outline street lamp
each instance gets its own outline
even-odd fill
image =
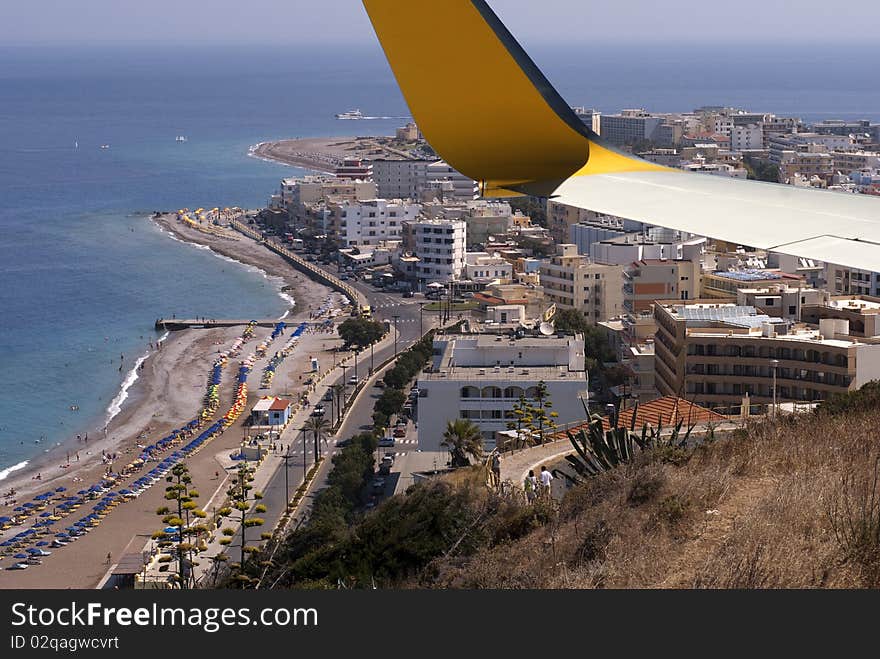
[[[777,412],[777,368],[780,362],[776,359],[771,360],[772,369],[772,407],[773,405],[772,418],[775,420]]]
[[[370,345],[370,367],[369,371],[370,375],[372,375],[374,371],[374,349],[375,341],[373,341]]]
[[[358,371],[357,367],[358,363],[358,352],[356,349],[351,352],[353,352],[354,360],[354,375],[356,382],[358,379]]]
[[[424,336],[423,325],[423,315],[424,305],[427,303],[423,301],[418,303],[420,308],[419,311],[420,333],[420,336]]]
[[[292,458],[291,451],[292,443],[293,442],[289,443],[287,451],[283,458],[285,466],[285,490],[286,504],[285,509],[289,504],[290,500],[289,493],[289,462]]]
[[[397,322],[400,316],[396,314],[392,316],[394,323],[394,357],[396,358],[398,354],[398,339]]]

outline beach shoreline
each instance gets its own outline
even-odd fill
[[[390,145],[394,138],[383,136],[355,137],[350,136],[285,139],[264,142],[254,145],[249,149],[249,156],[259,159],[283,164],[316,172],[333,174],[338,166],[346,159],[400,158],[406,155]]]
[[[172,331],[160,349],[151,350],[117,415],[108,425],[107,434],[90,430],[87,444],[72,440],[70,469],[59,468],[66,458],[67,445],[59,447],[0,482],[0,491],[15,487],[18,504],[29,500],[34,494],[61,487],[72,493],[100,481],[107,466],[101,459],[102,450],[117,454],[114,469],[133,461],[145,444],[150,444],[197,417],[202,408],[208,377],[217,353],[228,349],[246,328],[234,327]],[[105,554],[119,555],[121,551],[138,550],[148,541],[156,523],[155,511],[163,499],[165,489],[158,483],[134,500],[125,504],[125,513],[115,511],[87,536],[48,559],[39,569],[2,573],[0,588],[94,587],[106,571]],[[295,300],[284,321],[290,325],[309,319],[311,310],[336,292],[296,271],[281,257],[235,231],[221,237],[203,233],[176,221],[176,213],[149,219],[179,240],[208,248],[247,267],[258,268]],[[248,407],[261,395],[282,395],[296,400],[310,371],[310,354],[326,361],[339,341],[335,335],[307,334],[297,346],[302,358],[289,358],[268,389],[260,387],[259,374],[268,358],[258,360],[250,387]],[[194,478],[205,492],[205,500],[225,490],[226,472],[219,458],[238,448],[243,429],[243,419],[187,460]],[[236,365],[224,368],[219,394],[221,415],[234,397]],[[272,329],[258,328],[244,354],[268,338]],[[31,480],[38,467],[42,469],[40,480]],[[2,506],[0,514],[9,514],[13,506]],[[75,459],[78,446],[81,460]]]
[[[2,506],[6,501],[22,501],[36,493],[56,487],[75,487],[77,483],[95,482],[105,466],[100,460],[102,451],[126,455],[136,450],[136,442],[130,440],[144,432],[132,423],[137,411],[143,407],[157,387],[154,371],[174,368],[174,364],[154,366],[155,358],[170,349],[177,354],[176,343],[182,341],[190,352],[198,349],[194,344],[200,330],[169,332],[151,342],[153,347],[138,356],[137,363],[143,360],[144,368],[131,369],[99,419],[86,423],[68,438],[17,464],[10,465],[8,475],[0,481],[0,494],[14,490],[14,497],[0,497],[0,511],[8,512],[13,506]],[[220,240],[179,225],[170,213],[157,218],[145,216],[172,238],[195,247],[206,248],[238,266],[256,270],[276,286],[279,294],[290,305],[278,318],[290,323],[308,316],[309,304],[303,305],[299,299],[319,299],[325,287],[292,271],[282,259],[260,258],[260,252],[244,242],[244,248],[230,248]],[[306,280],[318,288],[305,295],[296,291]],[[197,412],[201,403],[201,395],[189,406],[191,416]],[[234,339],[244,328],[229,328],[230,340]],[[111,415],[111,407],[122,397],[118,411]],[[133,375],[137,376],[126,386],[124,382]],[[208,365],[200,375],[206,379]],[[78,442],[77,437],[89,439]],[[275,256],[265,250],[268,257]]]

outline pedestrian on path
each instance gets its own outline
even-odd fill
[[[537,488],[538,484],[537,479],[533,470],[529,470],[528,474],[524,481],[524,489],[528,503],[533,503],[537,495]]]
[[[500,484],[501,477],[500,458],[497,452],[492,455],[492,471],[495,477],[496,484]]]
[[[542,495],[546,495],[549,496],[551,492],[551,482],[554,477],[546,467],[542,464],[541,469],[540,479],[541,483]]]

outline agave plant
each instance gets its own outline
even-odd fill
[[[668,435],[664,437],[662,422],[655,428],[646,423],[643,424],[640,432],[636,432],[635,427],[638,408],[637,404],[633,411],[629,427],[618,425],[605,431],[602,416],[592,414],[587,428],[581,428],[575,433],[567,431],[568,438],[575,450],[575,454],[565,456],[567,461],[580,477],[590,477],[615,468],[632,460],[637,449],[641,452],[659,448],[671,447],[680,448],[685,446],[694,427],[690,424],[685,430],[683,418],[679,420]],[[555,469],[554,474],[570,481],[575,479],[564,472]]]

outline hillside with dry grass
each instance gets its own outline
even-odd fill
[[[369,511],[362,496],[372,473],[376,437],[365,433],[335,457],[328,487],[317,496],[310,520],[270,549],[254,556],[230,587],[315,588],[856,588],[880,587],[880,383],[872,382],[861,390],[828,400],[817,412],[754,422],[744,428],[688,449],[669,442],[647,444],[616,467],[611,464],[569,489],[562,500],[540,499],[530,505],[518,486],[500,492],[487,486],[487,474],[481,466],[459,469],[446,476],[420,482]]]
[[[410,586],[458,588],[839,588],[880,587],[880,408],[862,404],[835,411],[761,422],[670,460],[660,451],[641,455],[637,461],[600,475],[570,490],[544,525],[515,540],[485,548],[468,557],[435,559]]]

